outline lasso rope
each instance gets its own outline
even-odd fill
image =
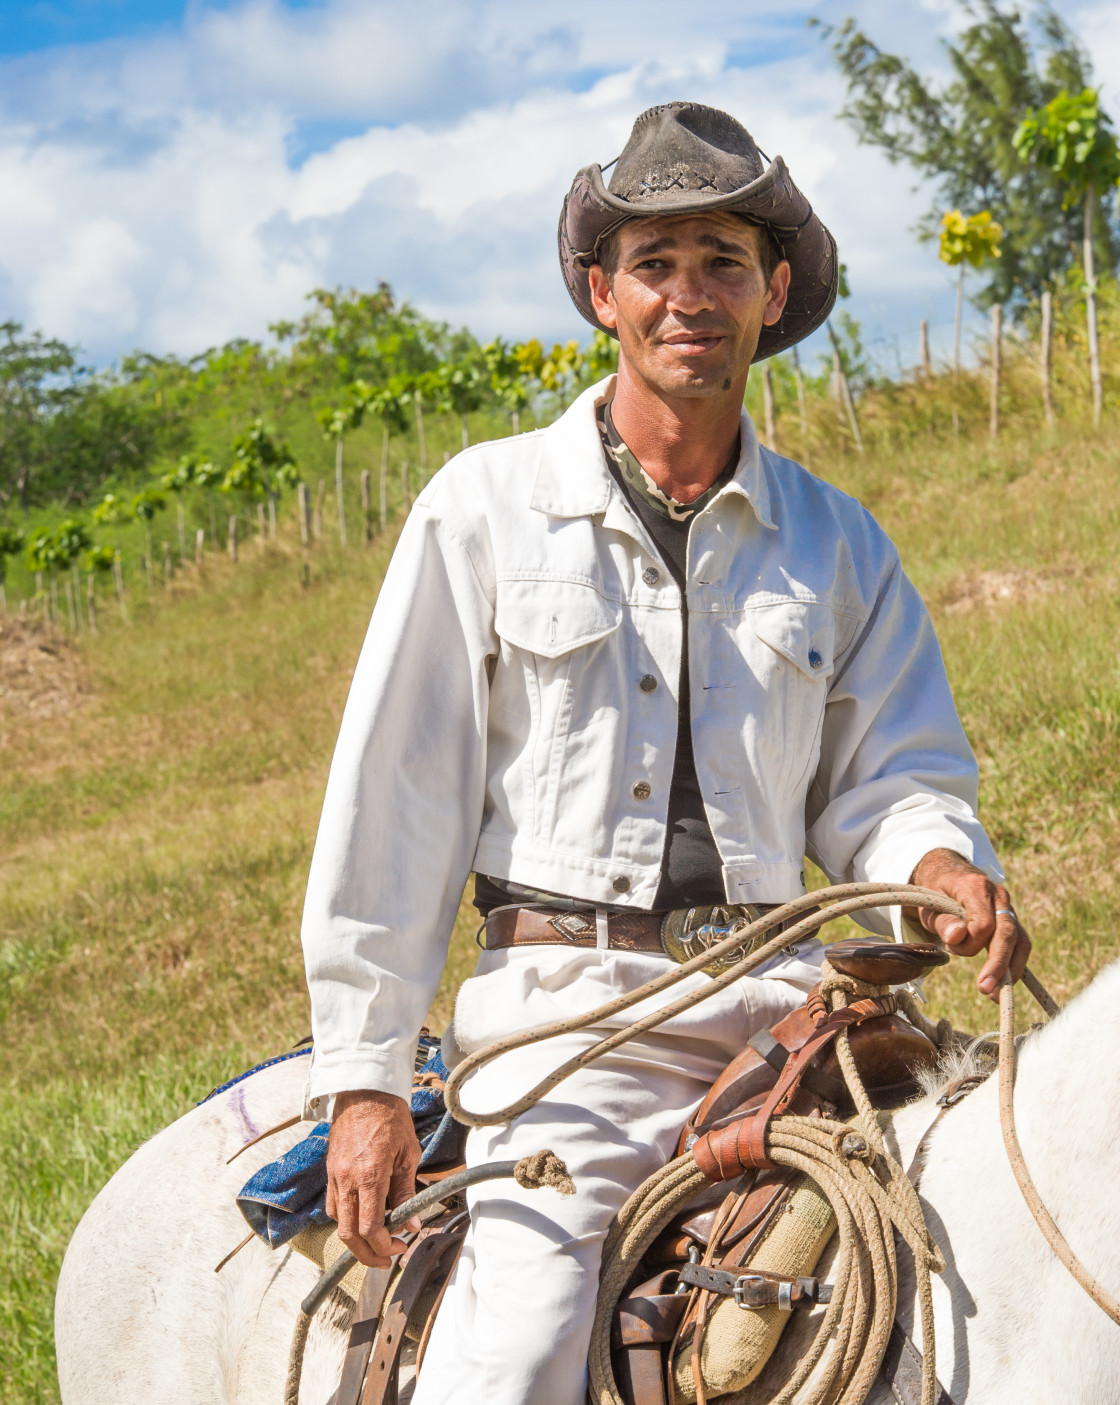
[[[1120,1304],[1088,1271],[1075,1255],[1043,1203],[1027,1169],[1015,1127],[1014,1114],[1014,1090],[1016,1070],[1016,1057],[1014,1037],[1014,992],[1010,977],[1005,974],[1000,991],[999,1075],[999,1101],[1001,1128],[1004,1142],[1013,1174],[1031,1213],[1055,1255],[1079,1285],[1112,1320],[1120,1325]],[[1050,1015],[1059,1012],[1056,1004],[1034,979],[1029,983],[1023,980]]]
[[[616,1048],[716,994],[792,944],[812,934],[828,922],[859,911],[886,906],[915,906],[966,919],[965,909],[945,894],[914,886],[866,882],[838,885],[805,895],[767,913],[753,923],[737,923],[725,939],[627,995],[612,1000],[587,1013],[498,1040],[460,1061],[452,1072],[445,1087],[445,1103],[455,1120],[472,1128],[504,1124],[521,1115],[572,1074]],[[461,1101],[462,1084],[473,1072],[503,1054],[554,1037],[597,1025],[673,986],[725,956],[764,937],[767,932],[812,908],[810,914],[695,990],[602,1039],[587,1050],[567,1060],[523,1096],[503,1108],[482,1114],[464,1108]],[[823,904],[831,904],[824,911],[815,910]]]

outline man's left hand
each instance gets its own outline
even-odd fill
[[[977,983],[981,992],[994,999],[1004,974],[1008,969],[1016,982],[1020,978],[1029,958],[1032,942],[1015,914],[1007,889],[993,882],[979,869],[955,852],[940,849],[929,852],[915,868],[910,880],[912,884],[944,893],[959,902],[966,912],[967,921],[925,908],[917,910],[921,925],[938,936],[955,955],[970,957],[987,948],[988,956]]]

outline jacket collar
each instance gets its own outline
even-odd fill
[[[613,375],[584,391],[555,423],[542,432],[541,451],[529,506],[550,516],[566,518],[601,515],[612,519],[612,508],[623,509],[620,492],[606,464],[596,419],[596,407],[614,395],[615,379]],[[777,529],[772,515],[770,490],[763,458],[752,421],[744,409],[741,418],[741,451],[734,475],[713,502],[732,492],[747,498],[762,526]]]

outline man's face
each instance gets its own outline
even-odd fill
[[[762,326],[775,324],[782,314],[789,288],[789,264],[782,260],[768,280],[761,255],[763,232],[726,212],[636,219],[622,226],[616,236],[619,256],[616,271],[609,279],[599,264],[589,269],[593,306],[602,324],[618,331],[622,357],[630,369],[656,393],[692,397],[719,394],[745,383]]]

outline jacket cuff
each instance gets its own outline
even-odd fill
[[[942,849],[957,853],[980,869],[994,882],[1003,882],[1004,875],[990,842],[978,821],[963,822],[946,817],[941,822],[892,834],[882,826],[865,849],[861,864],[857,859],[857,879],[905,885],[921,860],[933,850]],[[901,907],[896,906],[855,914],[855,921],[877,934],[892,936],[896,942],[931,940],[931,936],[922,926],[907,921]]]
[[[351,1050],[326,1053],[314,1052],[307,1088],[307,1108],[314,1115],[329,1119],[333,1114],[334,1096],[340,1093],[354,1091],[377,1091],[400,1097],[406,1104],[410,1101],[414,1068],[414,1056],[411,1050],[401,1053],[391,1050]]]

